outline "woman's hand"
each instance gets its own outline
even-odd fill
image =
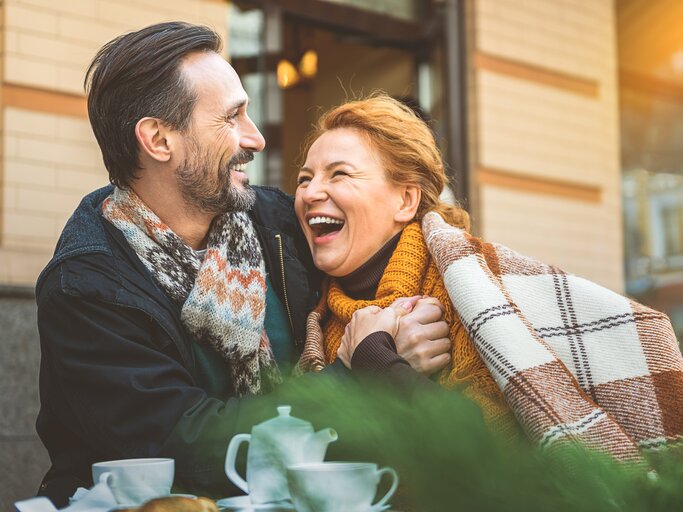
[[[422,297],[417,296],[409,298],[399,299],[390,306],[383,309],[377,306],[369,306],[356,311],[347,325],[337,354],[347,368],[351,368],[351,360],[356,347],[370,334],[380,331],[385,331],[394,338],[399,328],[399,320],[413,309],[414,304]]]
[[[451,342],[449,338],[449,327],[443,319],[444,308],[438,299],[426,296],[419,299],[408,314],[401,316],[398,332],[394,336],[397,353],[407,361],[413,369],[426,375],[430,375],[443,368],[450,362]]]

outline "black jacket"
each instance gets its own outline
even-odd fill
[[[254,423],[272,415],[273,408],[264,408],[262,398],[210,397],[197,383],[202,367],[194,360],[190,341],[180,321],[178,309],[159,288],[119,231],[99,214],[99,206],[112,189],[108,186],[85,197],[66,225],[53,258],[39,277],[36,289],[41,350],[40,389],[41,407],[36,427],[53,463],[38,492],[49,497],[61,507],[78,486],[91,486],[91,464],[96,461],[136,457],[167,456],[176,459],[176,484],[189,490],[226,495],[229,491],[223,469],[226,446],[233,434],[248,431]],[[257,203],[251,215],[257,230],[271,282],[287,310],[298,348],[304,343],[306,314],[315,305],[318,282],[305,241],[294,216],[292,198],[274,188],[256,187]]]

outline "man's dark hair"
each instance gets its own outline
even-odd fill
[[[183,58],[192,52],[201,51],[220,52],[221,46],[220,36],[210,28],[181,22],[168,22],[150,26],[118,37],[102,47],[93,60],[86,74],[85,82],[89,119],[102,153],[105,166],[108,170],[110,182],[120,187],[128,187],[135,178],[135,171],[138,166],[138,148],[135,133],[135,125],[143,117],[156,117],[173,129],[184,130],[188,127],[197,97],[195,92],[182,75],[179,68]]]

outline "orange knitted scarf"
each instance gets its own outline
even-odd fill
[[[482,407],[485,418],[489,424],[506,431],[516,422],[512,416],[503,395],[476,350],[454,309],[436,265],[427,249],[419,223],[415,222],[406,227],[379,283],[375,300],[354,300],[347,296],[335,280],[331,280],[326,303],[330,313],[323,328],[325,362],[329,364],[335,360],[345,327],[356,310],[372,305],[387,307],[398,298],[419,295],[428,295],[439,299],[445,307],[444,319],[450,327],[449,337],[452,341],[451,362],[438,376],[438,382],[447,388],[462,387],[465,394],[477,402]]]

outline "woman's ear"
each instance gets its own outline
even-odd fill
[[[421,191],[418,186],[410,185],[402,186],[402,203],[398,211],[395,213],[394,220],[400,223],[406,223],[410,222],[415,218],[421,199]]]
[[[166,162],[170,160],[171,156],[171,148],[168,138],[170,130],[161,123],[159,119],[150,117],[146,117],[139,120],[135,127],[135,135],[142,152],[158,162]]]

